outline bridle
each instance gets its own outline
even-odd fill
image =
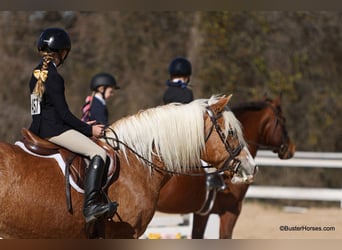
[[[288,133],[285,126],[285,118],[281,115],[280,110],[274,107],[270,104],[267,101],[267,107],[269,107],[272,111],[274,113],[275,119],[272,133],[272,137],[273,137],[275,133],[278,126],[281,126],[282,135],[281,144],[277,147],[264,144],[257,143],[249,141],[247,142],[249,143],[261,147],[259,148],[267,149],[271,149],[279,153],[280,154],[284,154],[287,152],[289,145],[289,138]]]
[[[275,124],[274,126],[272,136],[275,133],[277,126],[281,126],[282,136],[282,143],[279,145],[278,150],[277,150],[279,154],[285,154],[288,149],[289,145],[289,138],[288,133],[285,127],[285,118],[280,115],[280,110],[274,108],[273,106],[269,105],[275,114],[276,118]]]
[[[206,111],[211,121],[212,125],[210,128],[208,133],[205,138],[205,142],[207,142],[215,127],[215,129],[221,141],[224,145],[226,150],[229,154],[228,158],[225,160],[222,166],[218,171],[222,172],[227,171],[227,170],[231,172],[236,173],[238,172],[241,166],[241,162],[240,160],[236,158],[242,150],[243,146],[240,142],[237,148],[232,148],[227,139],[225,138],[229,137],[233,137],[237,135],[236,134],[230,127],[230,129],[227,136],[224,133],[218,123],[218,118],[219,120],[222,116],[222,112],[219,113],[215,115],[213,111],[208,107],[207,106]],[[229,162],[233,161],[231,164]]]

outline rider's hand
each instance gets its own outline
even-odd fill
[[[97,125],[93,125],[92,128],[92,132],[93,136],[98,137],[102,137],[104,134],[104,125],[102,124],[95,124]]]

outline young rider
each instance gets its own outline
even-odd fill
[[[85,103],[82,108],[82,118],[81,120],[86,122],[91,121],[95,121],[104,125],[107,126],[109,125],[108,118],[108,110],[105,102],[115,94],[115,90],[121,88],[117,84],[116,79],[111,74],[105,73],[97,73],[92,79],[90,85],[90,89],[92,90],[92,94],[86,97]]]
[[[172,102],[177,102],[185,104],[190,102],[194,100],[193,94],[192,90],[187,87],[190,81],[190,77],[192,73],[192,66],[189,60],[183,57],[177,57],[173,59],[169,65],[169,71],[170,79],[166,82],[168,87],[164,94],[163,99],[165,105]],[[223,189],[225,188],[225,184],[221,175],[215,174],[216,173],[211,174],[209,168],[204,168],[206,175],[206,183],[209,188],[216,188]],[[208,164],[202,160],[202,166],[208,166]]]
[[[115,212],[118,204],[115,202],[103,203],[102,198],[101,187],[105,172],[106,151],[99,146],[88,137],[92,136],[99,137],[103,136],[103,125],[97,125],[83,122],[73,115],[70,111],[66,101],[64,81],[63,77],[58,73],[57,69],[66,59],[71,48],[71,43],[69,35],[65,30],[58,28],[47,28],[40,35],[37,46],[41,58],[40,62],[33,72],[29,85],[31,96],[31,109],[32,121],[29,130],[37,135],[65,148],[85,156],[91,160],[86,170],[85,180],[84,195],[83,214],[87,223],[94,221],[98,218],[112,216]]]
[[[192,67],[190,61],[185,58],[181,57],[177,57],[173,59],[169,65],[169,73],[170,77],[166,83],[168,87],[163,96],[163,101],[165,105],[171,102],[189,103],[194,99],[192,90],[187,87],[190,81],[190,77],[192,72]]]

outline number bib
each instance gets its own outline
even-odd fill
[[[36,115],[41,113],[41,111],[40,98],[35,94],[31,94],[31,115]]]

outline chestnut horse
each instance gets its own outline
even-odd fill
[[[248,184],[233,184],[227,176],[225,179],[226,189],[217,192],[216,199],[213,204],[212,209],[202,216],[199,212],[205,200],[207,189],[206,191],[205,177],[177,176],[173,176],[160,191],[160,197],[157,206],[157,210],[166,213],[194,213],[192,234],[192,238],[203,238],[207,222],[210,214],[218,214],[220,218],[219,236],[221,239],[228,238],[232,238],[233,229],[241,211],[243,201],[248,188]],[[261,101],[243,103],[237,106],[230,108],[241,123],[244,130],[244,135],[248,144],[252,156],[255,157],[256,153],[259,148],[269,149],[278,154],[279,159],[290,159],[294,154],[295,150],[295,146],[291,141],[288,135],[284,118],[281,107],[281,97],[279,96],[273,100],[266,98]]]
[[[107,142],[115,149],[118,156],[116,180],[108,188],[108,195],[111,200],[118,201],[119,205],[117,212],[110,220],[97,222],[101,225],[100,231],[94,233],[91,237],[112,238],[137,238],[142,235],[153,216],[161,187],[171,173],[188,174],[199,174],[198,168],[192,166],[198,166],[201,158],[218,166],[218,170],[234,170],[234,175],[237,181],[252,182],[256,167],[244,141],[240,124],[231,111],[225,109],[230,97],[213,97],[208,100],[196,100],[189,104],[183,105],[171,104],[148,109],[137,114],[123,118],[112,124],[106,131]],[[0,236],[4,238],[86,238],[85,230],[86,226],[82,214],[83,194],[75,188],[71,189],[73,213],[68,213],[65,198],[65,179],[55,159],[51,158],[44,158],[27,153],[21,147],[7,143],[0,143]]]

